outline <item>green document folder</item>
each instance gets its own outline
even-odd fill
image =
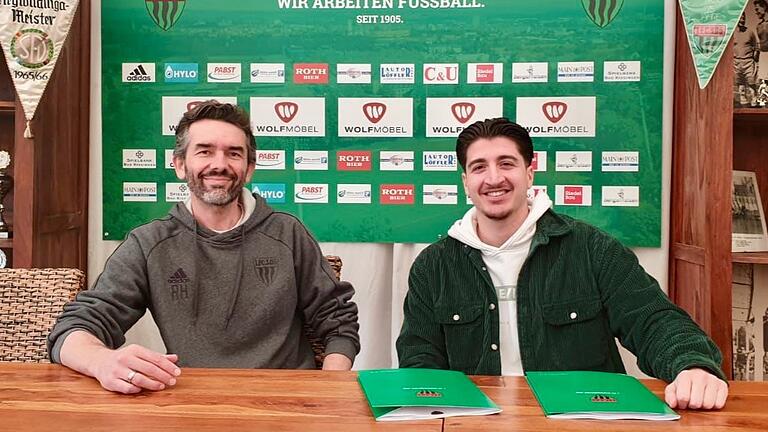
[[[652,393],[634,377],[622,374],[601,372],[569,371],[560,372],[526,372],[527,381],[547,417],[563,419],[610,419],[677,420],[680,416]]]
[[[358,379],[365,394],[376,421],[411,420],[431,419],[467,415],[486,415],[501,412],[500,408],[480,390],[465,374],[455,371],[427,369],[407,368],[399,369],[364,370],[359,372]]]

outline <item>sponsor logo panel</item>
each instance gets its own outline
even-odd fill
[[[592,193],[591,186],[585,185],[556,185],[556,196],[555,203],[556,205],[587,206],[592,206],[592,201],[591,195]]]
[[[602,206],[639,207],[640,203],[639,186],[602,186]]]
[[[241,75],[242,69],[240,63],[207,63],[207,82],[212,83],[241,83]]]
[[[447,85],[459,83],[459,65],[456,63],[429,63],[423,65],[423,83],[427,85],[434,84]]]
[[[372,69],[370,64],[337,64],[337,75],[336,79],[338,84],[371,84]]]
[[[469,63],[467,66],[467,83],[472,84],[501,84],[503,81],[503,63]]]
[[[328,203],[328,184],[294,184],[294,199],[295,203]]]
[[[165,198],[165,202],[183,202],[187,200],[190,195],[190,191],[187,183],[173,182],[175,183],[166,183],[165,186],[166,193]]]
[[[371,202],[372,189],[370,184],[337,184],[337,203],[344,204],[370,204]]]
[[[548,62],[530,62],[528,63],[512,63],[512,83],[548,83]]]
[[[458,164],[457,156],[455,151],[424,151],[422,157],[423,171],[456,171]]]
[[[156,168],[156,149],[122,149],[123,162],[122,167],[126,169],[143,169]]]
[[[423,185],[423,194],[422,198],[425,205],[457,205],[458,189],[456,185]]]
[[[381,64],[379,69],[380,75],[380,84],[415,84],[415,64]]]
[[[293,65],[293,82],[297,84],[328,84],[329,80],[329,65],[326,63],[297,63]]]
[[[639,152],[619,152],[603,151],[601,157],[602,171],[607,172],[639,172]]]
[[[592,171],[592,151],[556,151],[556,162],[555,171],[569,171],[588,172]]]
[[[171,136],[175,135],[176,128],[184,113],[192,109],[199,103],[209,100],[216,100],[223,103],[237,104],[237,97],[215,96],[162,96],[162,135],[167,136]]]
[[[393,204],[394,205],[410,205],[414,204],[415,200],[414,194],[415,188],[413,184],[382,184],[380,187],[380,203],[387,205]]]
[[[250,102],[250,110],[251,120],[254,130],[254,136],[294,136],[321,137],[325,136],[325,99],[320,97],[294,98],[268,97],[251,97]]]
[[[285,65],[282,63],[250,63],[250,83],[276,83],[278,84],[285,83]]]
[[[362,98],[338,98],[338,137],[413,137],[413,100],[409,98],[380,98],[376,99]]]
[[[279,204],[286,203],[286,185],[283,183],[251,183],[251,190],[263,198],[268,204]]]
[[[123,182],[123,202],[157,202],[157,184],[152,182]]]
[[[372,156],[370,151],[337,151],[337,171],[370,171],[372,168]]]
[[[557,66],[558,82],[594,82],[594,62],[558,62]]]
[[[257,150],[256,155],[255,170],[284,170],[286,165],[285,150]]]
[[[122,82],[137,83],[156,82],[155,63],[122,63]]]
[[[328,170],[328,151],[304,151],[298,150],[294,152],[294,170]]]
[[[527,198],[532,201],[535,197],[542,193],[546,195],[547,194],[547,186],[543,186],[533,185],[532,187],[528,189],[527,194]]]
[[[173,149],[166,149],[164,150],[165,162],[164,167],[167,169],[174,169],[173,156]]]
[[[527,129],[532,137],[594,137],[596,126],[596,97],[517,97],[516,121]]]
[[[165,83],[195,83],[199,82],[198,64],[196,63],[165,63],[163,72]]]
[[[531,165],[535,173],[536,172],[547,172],[547,151],[533,151],[533,158],[531,162]]]
[[[641,81],[641,61],[605,61],[603,69],[603,81],[608,82],[634,82]]]
[[[503,116],[503,97],[486,97],[482,98],[427,98],[426,111],[426,137],[450,137],[454,138],[467,126],[478,120]]]
[[[379,169],[382,171],[414,171],[414,151],[380,151],[380,165]]]

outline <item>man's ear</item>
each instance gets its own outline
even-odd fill
[[[467,179],[466,172],[462,172],[461,175],[462,182],[466,196],[469,196],[469,192],[467,186]]]
[[[186,172],[184,164],[184,159],[180,157],[174,156],[173,159],[174,168],[176,175],[179,180],[186,180]]]

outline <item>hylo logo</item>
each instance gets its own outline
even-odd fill
[[[281,121],[288,123],[293,120],[296,115],[298,111],[298,104],[291,102],[280,102],[276,104],[275,103],[274,108],[275,112]]]
[[[371,102],[363,105],[362,109],[364,114],[369,121],[375,124],[379,122],[384,116],[388,107],[384,104],[379,102]]]
[[[466,102],[460,102],[452,105],[451,107],[451,111],[456,120],[463,124],[467,123],[473,115],[476,109],[476,105],[472,103]]]
[[[545,116],[550,122],[555,123],[559,122],[563,118],[567,111],[568,107],[566,103],[557,101],[553,101],[551,102],[547,102],[543,104],[542,109]]]

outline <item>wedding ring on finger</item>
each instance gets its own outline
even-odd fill
[[[133,380],[137,372],[133,370],[129,370],[131,371],[127,374],[126,381],[131,384],[132,384],[132,380]]]

